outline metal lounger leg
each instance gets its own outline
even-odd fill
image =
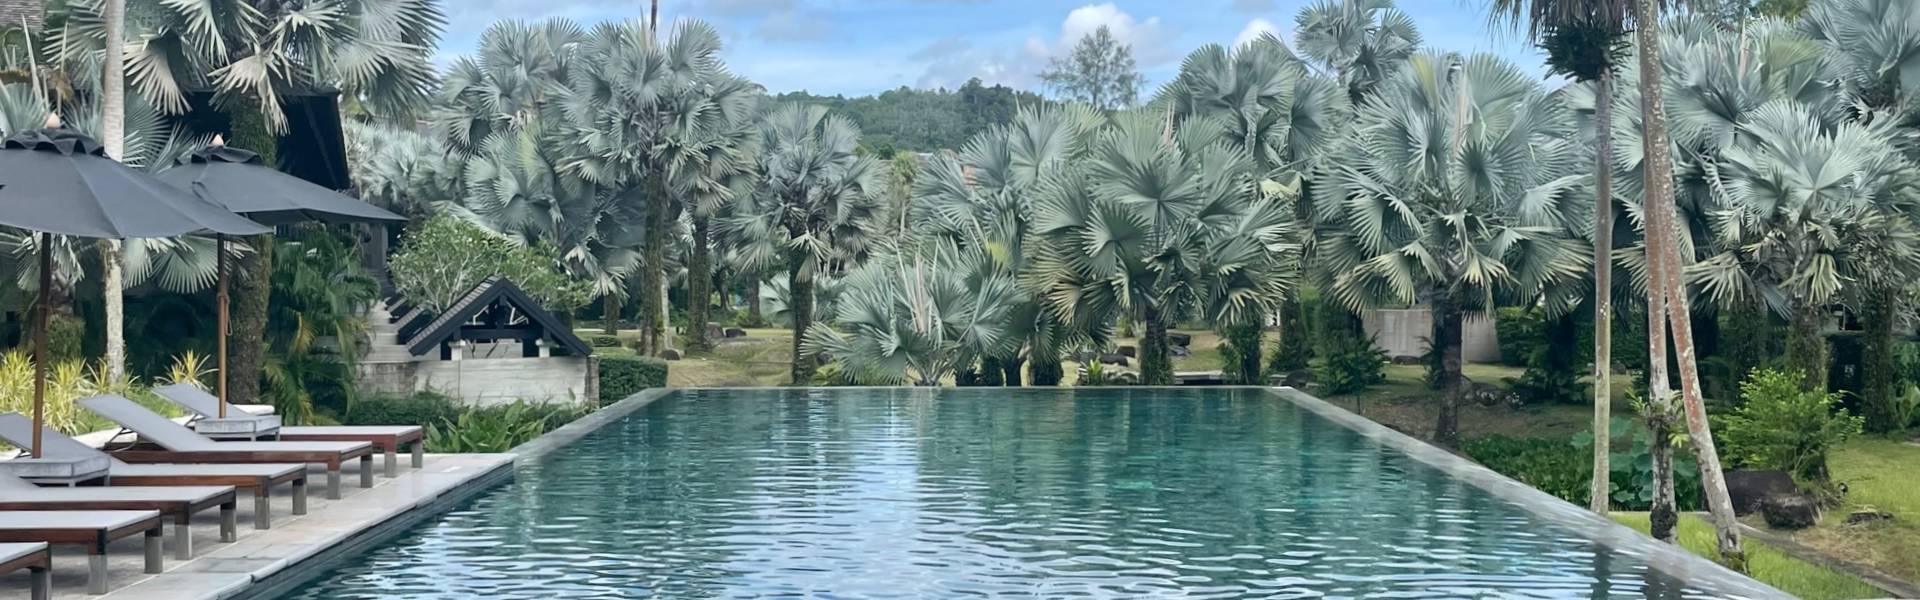
[[[47,568],[32,568],[29,573],[30,579],[30,600],[51,600],[51,570]]]

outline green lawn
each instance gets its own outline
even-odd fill
[[[1744,546],[1748,556],[1748,576],[1806,600],[1843,600],[1885,597],[1884,593],[1854,577],[1798,560],[1762,543],[1746,539]],[[1688,514],[1680,522],[1678,537],[1681,546],[1697,554],[1711,558],[1717,555],[1716,535],[1710,523]],[[1647,513],[1613,513],[1614,520],[1644,533],[1650,530]]]
[[[1791,534],[1794,540],[1833,556],[1868,565],[1908,581],[1920,581],[1920,446],[1885,438],[1869,437],[1850,441],[1833,452],[1829,459],[1834,480],[1848,485],[1848,494],[1843,507],[1830,511],[1818,527]],[[1846,516],[1855,511],[1879,511],[1894,514],[1895,520],[1851,525],[1845,523]]]

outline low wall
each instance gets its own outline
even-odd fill
[[[1428,309],[1368,310],[1363,316],[1364,329],[1374,340],[1375,346],[1392,358],[1423,357],[1426,353],[1429,339],[1432,335],[1432,316]],[[1493,319],[1480,315],[1470,315],[1464,323],[1462,357],[1466,362],[1491,363],[1499,361],[1498,337]]]
[[[586,404],[598,396],[597,383],[593,376],[592,357],[567,357],[521,358],[516,357],[392,363],[361,363],[358,381],[360,389],[367,392],[402,394],[431,389],[459,399],[470,406],[491,406],[522,400],[553,403]]]

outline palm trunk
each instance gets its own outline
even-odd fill
[[[1880,433],[1896,431],[1908,424],[1899,422],[1893,407],[1900,375],[1896,371],[1895,345],[1893,332],[1897,316],[1898,289],[1891,286],[1881,286],[1869,292],[1861,320],[1865,336],[1862,353],[1863,383],[1863,413],[1866,431]]]
[[[1663,542],[1676,543],[1677,511],[1671,446],[1668,442],[1671,436],[1672,394],[1669,372],[1668,344],[1666,326],[1667,297],[1663,286],[1650,284],[1648,291],[1647,325],[1648,335],[1647,381],[1649,387],[1647,413],[1643,416],[1651,442],[1649,450],[1654,491],[1650,513],[1650,535]],[[1661,253],[1667,237],[1652,234],[1657,230],[1649,221],[1646,245],[1650,281],[1658,281],[1663,274],[1664,263],[1650,258]],[[1602,443],[1596,438],[1596,446]]]
[[[1174,385],[1171,363],[1170,350],[1165,319],[1158,307],[1148,306],[1144,311],[1145,335],[1141,338],[1140,351],[1140,384],[1145,385]]]
[[[646,229],[644,233],[642,263],[638,285],[639,304],[636,319],[639,329],[637,351],[643,356],[653,356],[661,350],[660,339],[665,324],[660,322],[662,306],[659,291],[663,283],[666,259],[667,227],[666,192],[658,174],[649,178],[646,211]]]
[[[712,278],[711,257],[709,245],[709,221],[707,217],[694,214],[691,240],[692,250],[688,266],[687,280],[689,337],[689,351],[704,352],[711,349],[712,343],[707,334],[707,324],[710,317]]]
[[[1023,358],[1017,356],[1002,361],[1003,381],[1003,385],[1010,387],[1024,387],[1022,369],[1026,362]]]
[[[1592,375],[1594,381],[1593,454],[1593,472],[1590,489],[1590,510],[1603,515],[1609,511],[1611,449],[1607,441],[1611,439],[1611,322],[1612,310],[1611,297],[1612,245],[1611,134],[1612,72],[1609,67],[1596,82],[1595,136],[1596,150],[1595,182],[1596,198],[1594,229],[1594,267],[1595,273],[1594,300],[1594,348]]]
[[[1442,396],[1433,436],[1434,443],[1444,448],[1457,448],[1459,441],[1459,405],[1464,393],[1464,377],[1462,373],[1463,327],[1464,315],[1457,303],[1445,293],[1435,294],[1430,303],[1433,330],[1431,343],[1439,345],[1440,367],[1437,384]]]
[[[1640,2],[1635,5],[1638,38],[1643,118],[1645,130],[1644,142],[1647,211],[1651,236],[1661,238],[1655,263],[1661,263],[1660,276],[1655,280],[1666,296],[1669,320],[1677,353],[1687,428],[1696,454],[1708,507],[1717,532],[1719,553],[1724,560],[1743,566],[1745,561],[1735,518],[1701,393],[1688,302],[1681,276],[1681,264],[1673,238],[1676,234],[1672,188],[1672,166],[1660,79],[1661,67],[1659,46],[1658,7],[1654,2]]]
[[[619,316],[622,304],[618,294],[610,290],[602,295],[603,309],[603,333],[607,335],[618,335]]]
[[[746,288],[744,295],[744,300],[747,305],[748,319],[753,327],[764,326],[765,322],[762,305],[761,294],[762,281],[759,273],[742,273]]]
[[[1828,382],[1828,366],[1830,362],[1830,348],[1823,334],[1824,318],[1821,308],[1802,304],[1796,307],[1790,318],[1790,326],[1786,343],[1786,355],[1795,368],[1806,374],[1805,384],[1809,390],[1826,390]]]
[[[1260,383],[1262,358],[1261,351],[1261,338],[1264,332],[1258,317],[1248,317],[1248,322],[1228,326],[1228,343],[1233,345],[1238,356],[1237,364],[1225,366],[1232,372],[1234,382],[1243,385],[1256,385]]]
[[[809,386],[818,363],[816,357],[803,354],[801,350],[803,336],[813,319],[814,300],[812,275],[804,270],[805,259],[796,258],[791,260],[789,268],[789,308],[792,324],[792,360],[790,385],[797,387]]]
[[[247,238],[254,251],[240,259],[240,276],[233,279],[234,301],[230,331],[230,363],[231,371],[228,375],[229,402],[235,404],[259,404],[261,374],[264,363],[271,267],[274,239],[271,235],[258,235]]]
[[[124,34],[125,0],[105,0],[104,13],[106,43],[102,77],[101,99],[103,112],[102,141],[107,156],[116,161],[123,158],[125,105],[124,86]],[[102,282],[105,318],[105,359],[108,379],[116,385],[127,377],[125,365],[123,258],[120,241],[105,240],[99,245],[102,263]]]

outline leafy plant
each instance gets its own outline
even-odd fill
[[[1615,436],[1610,445],[1611,451],[1610,462],[1611,503],[1620,510],[1643,511],[1651,507],[1654,491],[1653,482],[1652,437],[1645,428],[1626,418],[1616,417],[1611,422],[1610,430]],[[1702,490],[1697,466],[1690,452],[1674,452],[1675,504],[1680,511],[1697,510],[1703,506]],[[1594,438],[1589,430],[1576,436],[1572,444],[1581,455],[1590,457]],[[1672,439],[1660,443],[1674,443]]]
[[[1920,427],[1920,385],[1908,384],[1902,392],[1893,397],[1890,407],[1894,422],[1904,428]]]
[[[215,372],[207,358],[192,350],[188,350],[175,358],[164,378],[168,384],[189,384],[204,389],[208,389],[206,382]]]
[[[612,335],[602,335],[591,336],[588,341],[591,347],[596,348],[614,348],[621,347],[622,343],[619,337]]]
[[[1319,350],[1323,361],[1314,367],[1315,381],[1320,387],[1320,391],[1332,395],[1348,394],[1366,389],[1385,380],[1384,367],[1387,360],[1385,352],[1376,348],[1371,339],[1350,335],[1336,335],[1324,340]]]
[[[1804,389],[1805,375],[1800,372],[1758,369],[1740,385],[1744,402],[1731,414],[1724,417],[1724,437],[1727,454],[1748,467],[1785,470],[1801,482],[1824,482],[1828,480],[1827,455],[1830,449],[1861,432],[1864,420],[1839,407],[1841,394]]]
[[[592,284],[568,276],[546,246],[515,244],[504,237],[453,216],[443,214],[429,219],[403,236],[401,250],[389,260],[390,273],[395,286],[404,297],[420,306],[436,311],[445,311],[482,280],[497,275],[506,278],[556,314],[570,314],[588,301]]]
[[[1520,438],[1495,435],[1467,440],[1461,448],[1469,457],[1495,471],[1572,503],[1584,506],[1588,500],[1592,468],[1591,455],[1576,444],[1561,440],[1538,438]]]
[[[433,452],[454,453],[489,453],[504,452],[532,440],[585,414],[587,410],[561,405],[534,403],[521,401],[503,405],[468,409],[451,419],[428,426],[426,434],[428,449]]]
[[[461,411],[451,398],[433,391],[421,391],[405,395],[379,394],[357,399],[341,420],[347,425],[407,425],[424,427],[456,418]]]

